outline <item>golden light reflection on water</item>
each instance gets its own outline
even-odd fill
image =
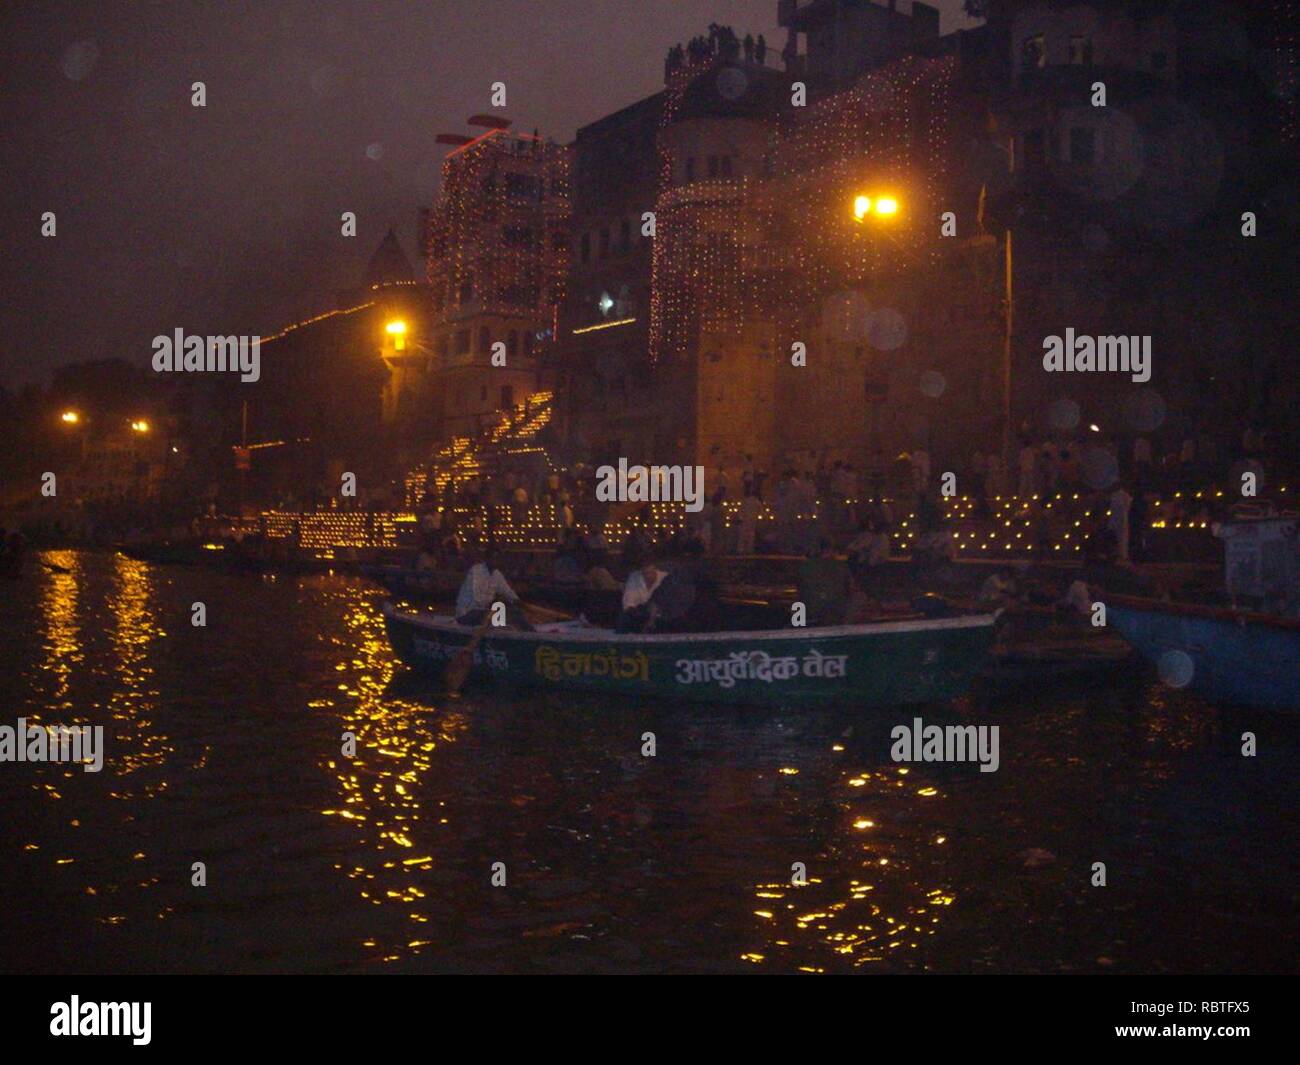
[[[51,564],[41,568],[44,575],[41,591],[42,658],[39,670],[27,679],[32,689],[43,692],[26,710],[27,718],[34,723],[42,721],[41,704],[52,710],[74,710],[68,699],[70,679],[86,655],[81,643],[78,606],[83,575],[81,554],[70,551],[50,551],[40,554],[40,560]]]
[[[145,767],[160,767],[172,751],[168,738],[158,730],[154,717],[158,696],[151,657],[164,633],[155,616],[155,593],[148,565],[115,555],[106,589],[102,567],[97,566],[94,578],[85,554],[72,551],[43,551],[39,595],[40,654],[27,678],[30,697],[22,712],[30,724],[103,727],[102,773],[113,781],[108,797],[117,800],[152,797],[167,786],[160,773],[153,773],[133,787],[129,778]],[[33,769],[38,775],[31,788],[54,802],[65,798],[59,782],[77,779],[85,770],[81,765],[53,763]],[[97,647],[106,639],[111,649],[112,669],[91,668]],[[80,855],[51,855],[55,867],[75,865]],[[110,915],[99,918],[106,924],[122,923],[126,917]],[[99,895],[99,887],[88,884],[83,889],[87,895]],[[93,849],[100,841],[86,838],[85,846]],[[81,821],[73,817],[69,826],[79,829]],[[24,849],[40,849],[34,843]]]
[[[753,884],[755,934],[760,942],[739,957],[757,966],[779,965],[815,974],[834,968],[871,966],[923,967],[923,958],[908,955],[921,952],[926,939],[938,933],[944,909],[955,901],[953,889],[939,881],[937,857],[927,852],[948,842],[940,832],[919,838],[916,827],[933,817],[931,810],[913,812],[911,808],[944,799],[939,788],[909,779],[907,767],[891,767],[839,774],[835,786],[836,823],[824,855],[807,861],[807,884],[797,886],[790,880]],[[893,831],[888,817],[877,809],[886,809],[905,826]],[[835,876],[816,876],[819,867],[836,870]]]
[[[352,589],[337,593],[344,618],[342,635],[329,638],[342,657],[334,667],[341,676],[337,700],[320,700],[313,704],[316,709],[335,708],[342,730],[355,736],[355,756],[332,759],[325,764],[338,782],[340,802],[320,812],[355,828],[358,860],[335,867],[355,882],[359,897],[372,907],[399,907],[411,924],[424,925],[431,921],[427,875],[436,869],[442,838],[435,828],[448,823],[445,808],[427,809],[421,799],[439,747],[455,742],[468,724],[462,715],[396,696],[387,689],[398,670],[377,608],[369,597],[358,597]],[[373,935],[360,945],[379,952],[380,959],[390,963],[434,945],[423,936],[386,942]]]
[[[114,555],[113,584],[106,603],[112,616],[111,640],[116,661],[115,683],[110,690],[107,708],[109,716],[114,723],[112,759],[118,776],[127,778],[143,768],[161,766],[173,751],[168,737],[160,732],[155,719],[159,697],[151,655],[156,645],[168,636],[156,617],[153,569],[149,565],[120,555]],[[141,794],[147,797],[167,788],[167,782],[160,777],[141,782]],[[132,795],[132,788],[119,786],[117,795]]]

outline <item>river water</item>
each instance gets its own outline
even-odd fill
[[[347,577],[254,577],[142,563],[109,554],[51,551],[24,576],[0,585],[0,721],[105,725],[107,754],[101,773],[58,764],[0,763],[0,968],[7,972],[1222,972],[1295,971],[1299,718],[1214,708],[1135,669],[1098,681],[981,688],[953,705],[916,710],[927,722],[999,725],[1001,767],[893,763],[889,730],[914,712],[763,711],[472,690],[453,700],[412,679],[387,648],[374,587]],[[1257,734],[1258,756],[1241,757],[1241,732]],[[1107,886],[1092,886],[1093,862],[1105,862]],[[207,626],[191,625],[193,603],[206,605]],[[341,755],[345,732],[356,735],[356,757]],[[807,885],[791,885],[794,863],[807,867]],[[206,886],[192,885],[194,862],[205,863]],[[641,755],[644,733],[654,732],[656,756]],[[493,886],[493,863],[504,863],[506,885]]]

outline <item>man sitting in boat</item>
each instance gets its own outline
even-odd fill
[[[506,625],[531,631],[532,627],[519,609],[519,598],[497,566],[496,550],[489,545],[477,559],[470,553],[472,564],[463,581],[457,597],[455,616],[459,624],[474,627],[481,625],[496,602],[506,603]]]
[[[660,566],[655,554],[647,553],[638,567],[631,571],[624,585],[621,612],[616,630],[621,633],[634,633],[654,631],[660,619],[660,605],[652,601],[655,594],[668,576],[668,572]]]

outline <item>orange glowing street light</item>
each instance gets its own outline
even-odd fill
[[[393,337],[394,350],[405,350],[406,344],[407,324],[401,320],[394,320],[387,323],[385,328],[387,333]]]
[[[853,213],[856,221],[860,223],[865,222],[869,215],[874,215],[878,217],[893,217],[899,212],[899,203],[896,197],[889,195],[883,195],[875,198],[865,195],[859,195],[854,198]]]
[[[80,423],[80,415],[75,411],[71,410],[63,411],[60,417],[63,422],[72,425]]]
[[[150,429],[149,423],[145,420],[140,419],[131,421],[131,429],[136,432],[143,433],[148,432]]]

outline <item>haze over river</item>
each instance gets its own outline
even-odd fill
[[[1246,972],[1295,970],[1300,718],[1213,707],[1134,668],[1093,687],[1058,681],[980,690],[950,706],[886,712],[749,710],[473,689],[453,700],[409,676],[389,650],[378,610],[384,593],[354,577],[253,577],[138,562],[110,554],[56,551],[31,557],[24,577],[0,585],[0,722],[105,725],[105,765],[99,774],[60,764],[0,763],[0,968],[7,972],[702,971]],[[914,719],[1000,726],[1000,769],[892,762],[889,730]],[[1258,757],[1241,757],[1242,732],[1257,734]],[[1092,864],[1106,863],[1107,887],[1092,887]],[[205,862],[207,886],[191,886],[192,863]],[[206,604],[207,627],[191,625],[192,603]],[[791,886],[793,863],[806,864],[808,886]],[[507,886],[491,885],[494,862],[506,863]],[[657,756],[641,755],[643,733],[655,733]],[[356,734],[356,757],[342,756],[343,733]]]

